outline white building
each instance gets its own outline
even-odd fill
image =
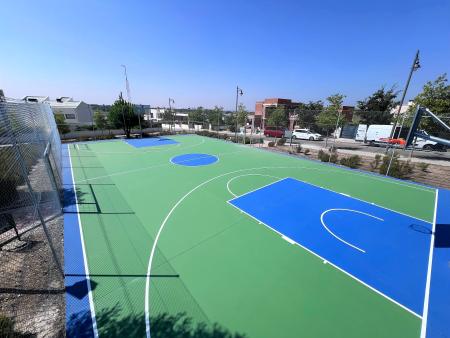
[[[22,99],[28,102],[41,102],[48,103],[52,109],[54,114],[63,115],[66,123],[68,124],[87,125],[91,124],[93,120],[93,113],[90,106],[86,103],[82,101],[74,101],[73,98],[67,97],[60,97],[55,100],[51,100],[48,96],[27,96]]]
[[[414,103],[411,99],[408,103],[402,105],[401,109],[400,110],[400,116],[402,116],[407,112],[410,107],[414,105]],[[398,115],[397,114],[399,109],[399,105],[395,106],[397,107],[392,108],[390,112],[394,117]]]
[[[165,113],[165,108],[150,108],[150,110],[145,113],[144,116],[144,120],[149,121],[157,122],[162,121]]]

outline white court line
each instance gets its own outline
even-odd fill
[[[78,182],[86,182],[99,179],[105,178],[122,175],[125,175],[133,173],[147,170],[156,168],[165,167],[171,166],[170,161],[169,163],[165,162],[160,164],[152,166],[145,167],[134,169],[123,171],[113,173],[109,174],[81,180]],[[221,156],[231,154],[242,152],[243,151],[233,151],[235,152],[231,152],[219,153],[213,156],[215,156],[219,157],[219,155]]]
[[[366,253],[366,251],[344,240],[332,232],[327,226],[324,220],[324,216],[329,212],[334,211],[348,211],[357,213],[365,215],[381,221],[385,221],[384,220],[380,218],[364,212],[351,209],[339,208],[333,208],[325,211],[321,214],[320,219],[323,226],[328,232],[338,240],[351,247],[363,253]]]
[[[291,178],[296,180],[315,187],[345,196],[371,205],[379,207],[383,209],[387,210],[412,218],[431,224],[432,222],[424,220],[420,218],[403,213],[383,206],[381,206],[372,202],[369,202],[362,199],[339,192],[320,186],[295,178]]]
[[[399,306],[410,313],[419,318],[423,318],[421,316],[405,306],[373,287],[359,279],[350,273],[331,262],[327,260],[313,251],[302,245],[294,241],[296,245],[297,245],[310,253],[318,258],[323,262],[327,262],[327,263],[350,277],[373,291],[387,299],[393,303]],[[283,234],[255,217],[242,210],[228,201],[227,203],[248,216],[253,219],[260,224],[262,224],[282,237]]]
[[[94,333],[94,337],[98,338],[97,322],[96,321],[95,311],[92,292],[91,287],[90,277],[85,246],[84,241],[84,237],[79,210],[78,200],[76,192],[76,188],[74,175],[73,171],[70,151],[70,147],[67,147],[68,150],[70,167],[71,171],[73,188],[74,192],[76,209],[78,221],[82,250],[84,267],[85,267],[87,287],[88,287],[88,294],[90,310],[91,314],[92,326]]]
[[[93,151],[95,154],[106,155],[122,154],[139,155],[150,153],[160,153],[173,150],[175,148],[183,145],[182,143],[178,143],[176,144],[162,145],[150,147],[152,148],[150,149],[139,151],[140,148],[136,148],[135,147],[136,151],[120,152],[97,152]],[[206,142],[205,141],[204,139],[201,139],[201,142],[195,144],[189,145],[184,146],[186,147],[179,148],[182,149],[187,149],[198,146]],[[123,142],[127,143],[126,142],[122,140],[118,140],[116,141]],[[165,148],[160,148],[163,147],[168,147],[167,149]]]
[[[240,177],[249,176],[261,176],[274,178],[278,180],[281,180],[282,178],[271,175],[261,174],[246,174],[242,175],[236,176],[232,178],[228,181],[226,186],[229,193],[235,197],[238,197],[238,195],[234,194],[229,187],[229,184],[234,180]],[[263,187],[261,187],[257,189],[261,189]],[[275,182],[270,183],[271,184]]]
[[[436,188],[435,202],[435,206],[434,213],[432,230],[430,244],[429,256],[427,274],[424,302],[423,311],[423,316],[421,328],[421,333],[420,338],[426,338],[427,325],[428,315],[429,302],[429,298],[431,279],[432,266],[434,246],[435,237],[435,233],[437,213],[438,199],[439,190]]]
[[[211,163],[197,165],[191,166],[187,165],[187,167],[196,167],[201,166],[212,165],[217,163],[220,162],[220,159],[218,155],[213,155],[204,153],[202,154],[197,154],[200,155],[205,155],[194,158],[184,160],[177,163],[173,162],[173,159],[177,157],[185,155],[186,154],[176,155],[172,157],[169,160],[172,164],[180,166],[178,165],[185,166],[181,163],[185,163],[202,159],[205,159],[211,157],[215,157],[217,160]]]

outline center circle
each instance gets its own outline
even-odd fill
[[[217,156],[207,154],[197,153],[188,153],[190,154],[185,154],[176,156],[170,159],[170,160],[173,164],[185,166],[203,166],[212,164],[218,161],[219,160]]]

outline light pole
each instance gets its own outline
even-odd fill
[[[175,117],[173,113],[172,115],[172,112],[171,103],[175,103],[174,99],[173,99],[169,97],[169,111],[172,116],[172,127],[175,132]]]
[[[236,121],[235,136],[235,140],[236,144],[238,142],[237,138],[238,122],[238,105],[239,95],[243,96],[243,90],[237,86],[236,89],[236,102],[235,107]]]
[[[417,70],[421,67],[419,61],[419,50],[417,50],[415,57],[412,64],[406,84],[403,92],[401,101],[399,105],[395,122],[391,131],[390,138],[391,139],[393,138],[395,131],[396,128],[399,121],[401,111],[404,101],[410,82],[413,72]],[[386,173],[386,177],[387,175],[388,177],[391,166],[395,152],[395,150],[393,146],[392,148],[392,152],[391,156]],[[389,146],[389,141],[386,147],[386,153],[388,152]],[[404,121],[406,112],[405,113],[402,120],[402,126],[403,126]],[[399,131],[398,137],[400,137],[400,134],[402,127],[401,127]]]
[[[414,71],[420,68],[419,57],[419,50],[417,50],[414,60],[412,64],[408,78],[403,92],[399,107],[397,113],[396,119],[391,132],[390,137],[391,139],[394,135],[395,131],[397,125],[399,121],[401,110],[402,107],[405,99],[406,93],[408,89],[412,75]]]
[[[127,75],[127,70],[126,65],[121,64],[123,65],[120,66],[124,68],[124,72],[126,87],[127,95],[127,99],[130,104],[133,111],[134,114],[134,110],[133,105],[131,101],[131,96],[129,83]],[[138,120],[140,132],[141,139],[142,137],[142,130],[140,117],[140,113],[138,113]]]

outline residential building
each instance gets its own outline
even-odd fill
[[[76,101],[69,97],[59,97],[55,100],[51,100],[48,96],[26,96],[22,99],[27,102],[31,102],[48,103],[52,109],[54,114],[63,115],[66,123],[76,125],[90,125],[93,121],[93,113],[90,105],[82,101]]]

